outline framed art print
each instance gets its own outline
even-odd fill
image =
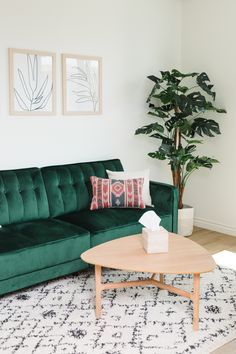
[[[10,101],[10,115],[51,115],[55,114],[55,92],[56,88],[55,81],[55,54],[53,53],[39,51],[19,49],[9,49],[9,79]]]
[[[63,83],[63,113],[66,115],[93,115],[102,113],[102,59],[99,57],[87,56],[68,54],[62,54]]]

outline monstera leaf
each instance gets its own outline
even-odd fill
[[[175,115],[170,118],[170,119],[165,122],[165,126],[169,132],[170,132],[177,127],[181,129],[181,131],[185,131],[187,130],[187,126],[189,126],[189,124],[188,122],[182,114],[176,113]]]
[[[140,128],[135,131],[135,135],[142,134],[150,134],[154,132],[158,132],[163,133],[164,131],[164,127],[161,125],[157,123],[154,123],[147,125]]]
[[[168,118],[169,116],[169,114],[161,109],[160,107],[155,107],[154,105],[150,105],[150,107],[152,110],[148,112],[148,114],[154,116],[162,118]]]
[[[192,158],[188,163],[186,167],[186,171],[190,173],[191,172],[194,170],[198,169],[202,167],[208,168],[210,169],[212,168],[214,163],[219,163],[219,161],[215,159],[207,157],[208,156],[203,156],[201,157],[197,156],[193,158]]]
[[[161,160],[166,160],[166,158],[165,154],[162,153],[158,151],[154,151],[156,152],[152,152],[148,153],[148,157],[149,155],[152,159],[153,158]]]
[[[225,109],[218,108],[213,105],[212,102],[207,101],[206,103],[205,110],[212,111],[219,113],[227,113]]]
[[[216,135],[221,134],[219,127],[219,124],[213,120],[209,119],[201,118],[195,118],[193,122],[191,128],[191,137],[194,137],[195,134],[198,134],[200,136],[206,135],[210,137],[214,137]]]
[[[188,95],[187,97],[190,101],[190,106],[192,111],[195,112],[201,111],[205,110],[206,102],[206,98],[198,91],[196,92],[194,92]]]
[[[195,72],[191,73],[184,74],[179,71],[175,69],[172,69],[171,74],[175,77],[181,78],[182,79],[188,77],[194,77],[198,75],[199,74]]]
[[[155,133],[151,135],[150,136],[150,137],[160,139],[162,140],[166,138],[165,136],[159,133]]]
[[[179,166],[184,166],[189,159],[191,158],[192,154],[196,149],[196,146],[190,146],[188,147],[182,147],[178,149],[178,153],[174,155],[176,155],[176,162],[177,162]]]
[[[208,76],[205,72],[204,72],[199,75],[198,75],[196,80],[198,84],[208,95],[212,96],[213,100],[215,100],[216,93],[212,91],[212,89],[214,85],[210,84],[209,85],[210,80]]]
[[[194,113],[201,111],[205,111],[206,107],[206,103],[207,103],[205,98],[198,90],[197,92],[193,92],[187,95],[183,94],[175,94],[174,96],[174,100],[176,105],[185,117],[192,115]]]
[[[164,138],[163,137],[162,142],[159,148],[159,151],[161,154],[170,155],[172,150],[173,144],[173,143],[172,139],[168,138]]]
[[[150,102],[149,107],[150,109],[154,109],[158,108],[159,110],[163,112],[168,113],[173,110],[174,110],[174,103],[172,103],[165,105],[161,105],[158,107],[151,103]]]
[[[163,82],[163,80],[153,75],[149,75],[151,76],[146,77],[155,83],[156,84],[160,86],[159,84],[162,82]]]
[[[202,144],[203,142],[203,140],[191,139],[190,140],[186,139],[186,142],[189,144]]]
[[[172,88],[174,87],[168,87],[166,90],[162,91],[158,94],[153,95],[153,99],[154,98],[160,99],[163,104],[168,104],[169,102],[173,102],[174,99],[176,94],[175,91],[176,90]]]
[[[160,71],[160,72],[162,76],[162,80],[165,81],[168,86],[170,85],[170,86],[174,84],[177,85],[182,81],[176,77],[169,71]]]

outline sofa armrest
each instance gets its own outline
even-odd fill
[[[178,188],[172,185],[167,184],[158,182],[150,181],[150,192],[152,200],[152,202],[157,213],[164,214],[171,214],[172,216],[172,230],[170,231],[177,233],[178,221]]]

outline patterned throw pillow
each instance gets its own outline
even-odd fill
[[[117,179],[124,180],[138,178],[144,178],[144,182],[143,186],[142,197],[145,204],[149,206],[152,206],[152,202],[150,192],[150,181],[149,174],[150,176],[150,171],[149,169],[145,169],[143,170],[130,172],[124,171],[116,171],[106,170],[109,179]]]
[[[138,208],[143,209],[145,208],[145,204],[142,198],[142,191],[144,180],[144,178],[140,178],[124,180],[106,179],[91,176],[90,179],[92,184],[93,196],[90,208],[90,210],[100,209],[105,208]]]

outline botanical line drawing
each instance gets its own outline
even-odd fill
[[[18,66],[17,71],[19,83],[19,87],[17,90],[14,86],[14,95],[20,109],[24,111],[37,111],[44,110],[48,104],[51,98],[53,89],[53,83],[50,83],[49,74],[45,74],[44,78],[43,75],[40,71],[39,66],[39,57],[36,53],[35,55],[26,54],[27,67],[24,73]]]
[[[67,80],[72,82],[76,85],[76,89],[71,91],[75,98],[75,103],[79,104],[86,103],[92,103],[93,112],[96,112],[99,100],[98,93],[98,77],[97,70],[95,70],[89,60],[85,60],[84,70],[78,65],[71,68],[75,71],[69,74]]]

